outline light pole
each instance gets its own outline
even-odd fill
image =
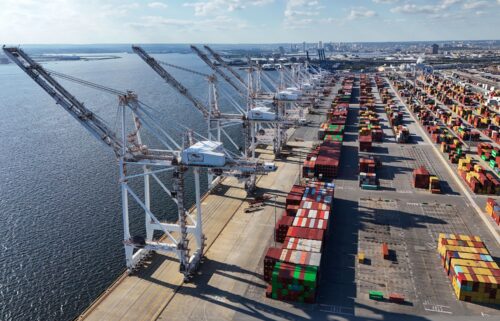
[[[276,247],[276,223],[277,225],[276,216],[276,203],[277,195],[274,195],[274,233],[273,231],[274,239],[274,247]]]

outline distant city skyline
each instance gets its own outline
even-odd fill
[[[428,41],[500,39],[500,0],[319,0],[315,1],[293,0],[190,0],[186,1],[170,0],[157,1],[131,0],[0,0],[0,43],[13,44],[91,44],[108,43],[274,43],[329,42]]]

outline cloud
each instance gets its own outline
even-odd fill
[[[351,8],[349,15],[347,16],[347,20],[354,20],[359,19],[372,17],[377,16],[377,13],[376,12],[371,10],[367,10],[366,8],[353,8],[352,10]]]
[[[399,1],[400,0],[372,0],[374,3],[389,4],[395,3]]]
[[[148,3],[148,7],[158,9],[164,9],[168,7],[168,5],[162,2],[150,2],[152,3]]]
[[[310,17],[316,17],[320,15],[320,10],[323,8],[318,1],[294,0],[288,0],[286,3],[285,10],[283,14],[285,18],[283,22],[285,29],[295,29],[309,27],[313,24],[314,20]]]
[[[129,24],[132,28],[141,29],[151,28],[155,29],[163,27],[174,27],[178,29],[182,29],[185,31],[195,31],[218,30],[226,30],[243,29],[248,27],[247,22],[236,20],[227,16],[216,16],[215,18],[203,19],[179,19],[167,18],[160,16],[144,16],[139,19],[141,20]]]
[[[392,8],[390,11],[394,13],[413,14],[435,14],[439,13],[462,1],[463,0],[441,0],[439,4],[433,5],[420,5],[409,3],[396,7]]]
[[[6,43],[84,43],[111,42],[115,39],[122,39],[123,33],[120,29],[121,25],[119,21],[142,6],[137,2],[128,2],[118,1],[114,2],[98,0],[55,0],[47,1],[25,0],[0,0],[0,39]],[[16,28],[11,28],[14,21]]]
[[[488,7],[492,5],[492,3],[488,1],[469,1],[463,4],[463,6],[464,9],[475,9],[484,8]]]
[[[186,7],[193,7],[196,16],[205,16],[222,12],[226,11],[231,12],[244,9],[250,6],[263,6],[273,2],[275,0],[257,0],[253,1],[243,0],[210,0],[208,1],[204,1],[184,3],[183,5]]]

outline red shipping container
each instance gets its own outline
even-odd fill
[[[302,201],[300,204],[300,208],[308,209],[313,210],[317,210],[328,211],[330,210],[330,206],[329,204],[316,202],[310,201]]]
[[[304,209],[302,208],[297,211],[296,216],[299,217],[305,217],[317,219],[321,219],[328,220],[330,215],[330,211],[320,210],[314,210]]]
[[[266,253],[266,254],[264,258],[264,270],[263,272],[264,280],[268,282],[271,281],[272,272],[276,263],[280,258],[282,249],[270,247]]]
[[[318,229],[314,229],[299,227],[290,227],[288,230],[286,237],[294,237],[307,239],[318,240],[324,241],[324,230]]]
[[[295,193],[289,192],[286,198],[286,205],[299,205],[302,199],[302,193]]]
[[[286,212],[288,216],[295,216],[297,212],[298,209],[300,209],[300,205],[287,205],[286,208]]]
[[[383,258],[385,259],[389,259],[389,251],[387,243],[382,243],[382,248],[381,246]]]

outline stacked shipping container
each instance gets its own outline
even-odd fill
[[[500,270],[497,264],[493,260],[486,247],[479,237],[473,236],[450,234],[440,234],[438,241],[438,251],[444,268],[448,276],[452,283],[453,289],[458,299],[470,302],[494,304],[500,304]]]
[[[487,214],[489,214],[494,221],[495,221],[497,225],[500,225],[500,205],[493,199],[488,197],[485,209]]]
[[[313,303],[316,295],[317,281],[321,263],[321,254],[323,250],[330,219],[332,202],[334,195],[334,183],[311,181],[304,186],[294,185],[286,200],[286,206],[299,203],[297,211],[286,211],[276,228],[276,242],[283,242],[281,248],[269,248],[264,259],[264,279],[270,283],[266,291],[267,296],[276,299],[309,303]],[[301,191],[300,200],[296,197]]]

